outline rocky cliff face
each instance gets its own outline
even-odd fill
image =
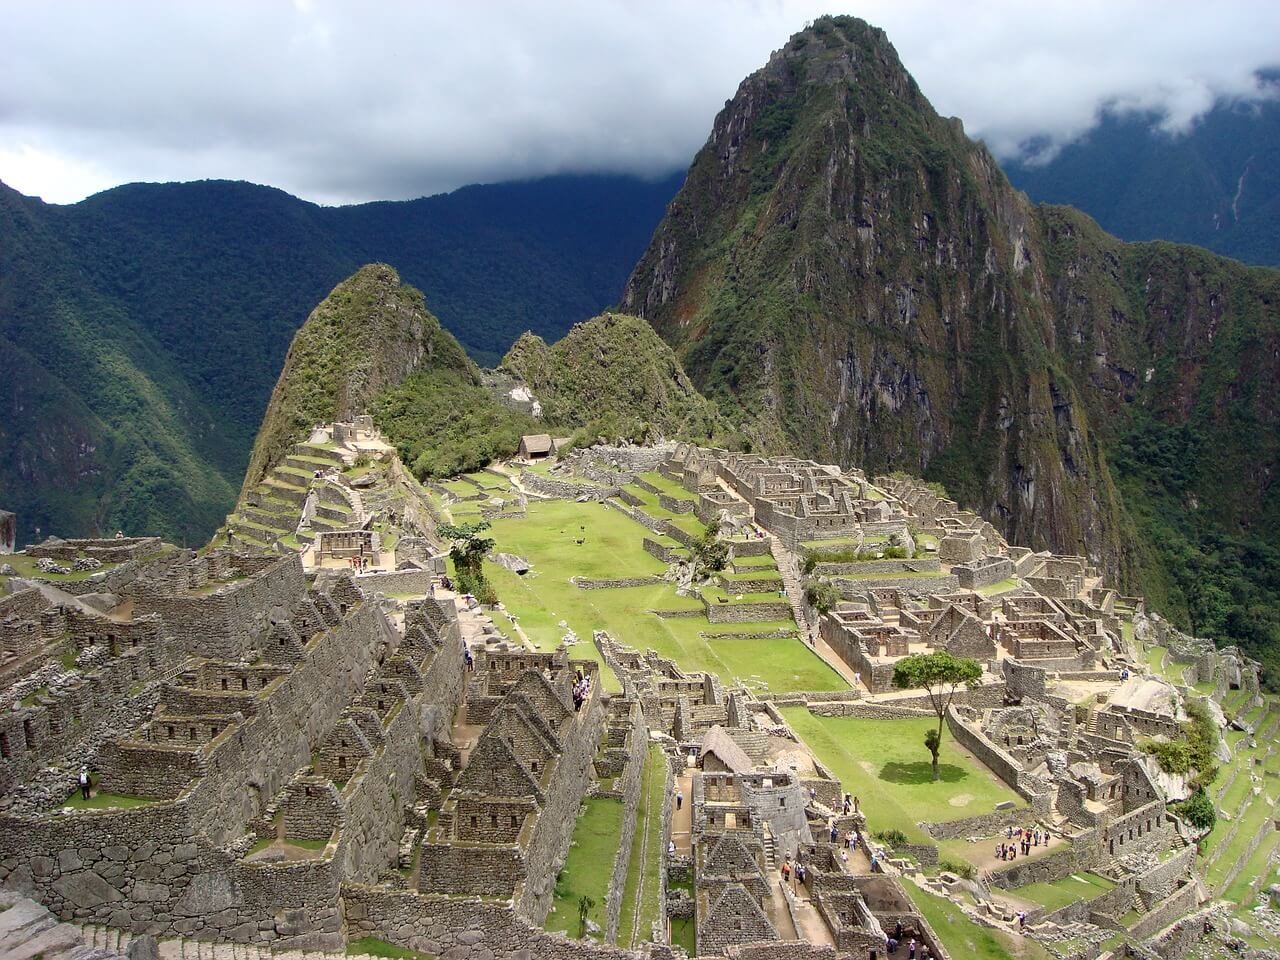
[[[1130,587],[1143,590],[1193,628],[1280,651],[1280,554],[1269,545],[1280,529],[1276,476],[1280,430],[1275,385],[1280,382],[1280,272],[1243,266],[1196,248],[1163,243],[1122,244],[1074,209],[1033,205],[1009,184],[985,148],[931,108],[882,32],[856,19],[823,17],[773,55],[725,107],[624,292],[624,306],[649,320],[680,356],[695,384],[728,411],[736,403],[757,443],[876,470],[902,468],[944,482],[956,497],[995,520],[1012,542],[1087,555]]]
[[[625,291],[624,305],[649,319],[678,352],[695,382],[712,398],[736,398],[748,410],[748,424],[761,444],[876,470],[900,467],[945,481],[957,496],[996,519],[1013,541],[1087,554],[1108,568],[1121,566],[1119,509],[1077,385],[1055,358],[1057,332],[1035,211],[1008,184],[985,148],[966,139],[959,123],[936,115],[881,32],[853,18],[825,19],[794,38],[744,83],[724,110]]]

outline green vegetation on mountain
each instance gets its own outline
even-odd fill
[[[706,440],[723,433],[725,425],[716,407],[695,390],[671,350],[645,321],[633,316],[606,314],[574,326],[563,339],[550,346],[535,334],[525,333],[511,348],[499,369],[528,385],[542,406],[544,420],[565,430],[582,430],[584,434],[640,440],[661,436]]]
[[[1026,157],[1002,164],[1012,183],[1036,201],[1071,205],[1089,214],[1109,232],[1128,241],[1158,239],[1194,243],[1249,263],[1280,266],[1280,99],[1280,71],[1263,71],[1261,95],[1253,100],[1222,98],[1183,132],[1167,132],[1162,114],[1139,111],[1103,111],[1096,126],[1083,137],[1045,157],[1041,144],[1031,143]]]
[[[696,386],[736,417],[758,445],[879,471],[902,469],[943,483],[956,499],[992,519],[1014,543],[1086,555],[1128,589],[1142,591],[1179,622],[1280,666],[1280,599],[1274,543],[1280,530],[1276,477],[1280,426],[1274,386],[1280,379],[1280,274],[1169,243],[1124,244],[1105,234],[1087,217],[1067,208],[1035,207],[1012,188],[984,146],[932,110],[882,32],[850,17],[825,17],[791,39],[726,105],[625,289],[623,308],[647,318],[675,350]]]
[[[106,532],[157,533],[179,542],[199,542],[218,526],[234,502],[259,423],[292,337],[325,294],[364,263],[386,261],[430,296],[433,309],[476,358],[494,363],[524,329],[554,338],[611,303],[679,181],[568,175],[529,182],[464,188],[446,196],[327,209],[270,188],[231,182],[126,185],[66,207],[46,204],[0,185],[0,394],[7,415],[0,424],[0,507],[17,511],[22,543],[41,531],[67,536]],[[459,403],[467,393],[460,385],[439,398]]]

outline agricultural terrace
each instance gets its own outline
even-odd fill
[[[558,501],[530,501],[527,517],[494,520],[491,532],[499,551],[520,555],[532,565],[531,572],[521,577],[490,561],[485,570],[503,604],[538,649],[555,649],[565,633],[564,621],[580,639],[572,655],[600,660],[591,638],[594,630],[601,629],[636,650],[652,649],[687,671],[713,671],[727,684],[739,683],[758,690],[789,691],[822,691],[846,688],[844,680],[798,640],[793,620],[710,625],[699,600],[678,595],[673,584],[664,582],[641,586],[584,590],[570,582],[570,576],[597,579],[640,578],[661,575],[667,566],[644,551],[642,543],[649,531],[625,515],[602,504]],[[752,640],[734,635],[787,631],[788,636]],[[664,618],[654,611],[683,611],[685,616]],[[616,680],[606,671],[606,689],[616,689]]]

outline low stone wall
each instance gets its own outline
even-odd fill
[[[844,598],[851,600],[866,594],[867,590],[876,589],[896,588],[908,593],[924,594],[951,593],[959,589],[959,579],[953,575],[941,575],[934,577],[921,577],[887,574],[882,576],[854,579],[838,578],[833,581]]]
[[[604,501],[619,494],[619,488],[615,485],[582,484],[549,478],[527,470],[521,477],[521,485],[527,490],[544,498],[577,500],[581,496],[593,501]]]
[[[957,742],[966,747],[1009,786],[1016,789],[1023,770],[1020,762],[984,735],[982,731],[964,721],[953,707],[947,711],[946,719],[948,728]]]
[[[816,564],[815,571],[819,575],[836,576],[872,573],[888,575],[900,573],[936,573],[940,576],[946,576],[942,572],[940,563],[937,559],[927,558],[925,559],[891,559],[850,562],[824,562]]]
[[[699,635],[705,639],[740,639],[745,640],[768,639],[780,639],[795,636],[797,632],[797,628],[787,628],[767,631],[740,631],[732,632],[702,631]]]
[[[1031,811],[1022,806],[1006,810],[999,810],[966,818],[936,823],[921,823],[922,828],[932,837],[939,840],[975,837],[992,837],[1005,832],[1008,827],[1020,828],[1028,825]]]
[[[901,719],[934,716],[931,710],[868,702],[818,702],[809,704],[809,712],[817,716],[850,717],[869,719]]]
[[[1048,918],[1059,924],[1075,921],[1093,922],[1093,919],[1116,918],[1124,915],[1132,905],[1135,893],[1135,879],[1125,878],[1113,888],[1091,899],[1078,900],[1049,914]]]
[[[664,582],[663,578],[659,576],[647,576],[643,577],[608,579],[593,579],[577,577],[570,578],[574,585],[584,590],[624,588],[648,586],[660,584]]]
[[[791,616],[791,605],[785,601],[765,601],[756,603],[725,603],[711,602],[705,603],[706,615],[710,623],[734,623],[785,620]]]

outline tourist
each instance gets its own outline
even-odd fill
[[[1018,923],[1020,931],[1025,931],[1026,919],[1026,915],[1025,911],[1019,911],[1017,915]]]
[[[916,941],[913,937],[908,944],[908,960],[916,960],[917,945]]]
[[[904,929],[900,920],[895,923],[893,938],[900,941],[904,933]]]
[[[677,811],[681,810],[683,801],[683,794],[681,790],[677,788],[675,796],[676,806]]]
[[[79,773],[78,780],[80,790],[83,800],[89,801],[91,793],[91,778],[87,766],[82,766]]]
[[[860,808],[859,802],[859,798],[855,795],[853,798],[853,810],[855,814],[859,812]]]
[[[668,847],[668,857],[674,857],[676,852],[676,848],[673,840],[670,840]]]
[[[848,849],[840,850],[840,857],[843,864],[847,865],[848,861]]]
[[[887,952],[890,954],[894,954],[900,942],[896,938],[890,937],[887,941]]]
[[[833,821],[830,828],[830,840],[832,844],[836,844],[839,839],[839,830]]]
[[[848,817],[851,807],[851,798],[850,794],[846,793],[843,800],[843,814]]]
[[[816,788],[811,786],[809,792],[811,801],[816,802]]]
[[[789,855],[781,868],[781,884],[785,890],[786,883],[790,877],[790,868]]]

